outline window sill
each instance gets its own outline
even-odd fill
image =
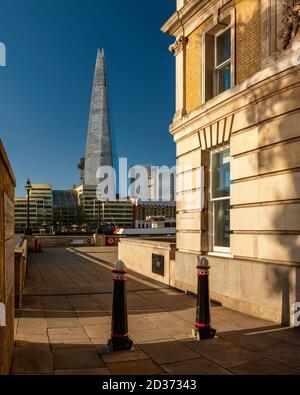
[[[218,257],[222,258],[233,259],[234,257],[231,253],[227,252],[210,252],[209,251],[208,256]]]

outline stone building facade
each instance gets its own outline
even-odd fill
[[[124,228],[131,228],[133,224],[133,204],[131,200],[124,199],[116,200],[99,200],[97,196],[97,186],[89,185],[82,185],[75,190],[78,196],[78,204],[83,210],[85,221],[89,226],[91,230],[96,231],[102,223],[112,223],[113,226]]]
[[[192,292],[196,291],[196,270],[197,256],[204,254],[208,256],[211,267],[211,296],[225,306],[277,322],[292,323],[294,303],[300,302],[300,59],[300,2],[296,0],[177,0],[177,10],[163,26],[161,31],[175,37],[175,42],[170,48],[176,60],[176,111],[170,130],[177,147],[177,244],[174,286]]]
[[[139,221],[145,221],[147,217],[154,216],[163,216],[167,219],[175,219],[176,215],[176,201],[144,201],[137,199],[132,199],[133,207],[134,218],[134,222]]]

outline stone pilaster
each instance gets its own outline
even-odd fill
[[[181,118],[186,114],[186,94],[185,90],[186,88],[186,80],[185,76],[186,74],[185,70],[186,64],[186,47],[188,40],[185,36],[180,36],[173,45],[169,47],[170,52],[172,52],[176,58],[176,110],[174,118],[174,121]]]

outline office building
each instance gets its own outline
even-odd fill
[[[172,220],[176,219],[176,201],[144,201],[137,199],[131,199],[133,206],[133,210],[134,224],[137,221],[145,221],[147,217],[152,217],[163,216],[168,220]]]
[[[82,206],[79,205],[78,196],[75,190],[53,190],[53,223],[56,227],[60,228],[65,227],[69,228],[73,225],[83,225],[86,221],[86,220]]]
[[[53,222],[53,205],[52,184],[33,184],[30,193],[30,221],[31,229],[35,232],[39,232],[40,228],[51,226]],[[27,198],[23,197],[16,197],[15,200],[15,224],[16,232],[23,232],[27,225]]]

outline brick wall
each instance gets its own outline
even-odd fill
[[[222,12],[231,7],[234,6],[236,10],[236,83],[241,83],[259,71],[261,67],[261,43],[260,45],[261,29],[260,0],[233,0],[223,7],[221,11]],[[189,35],[186,56],[186,111],[189,113],[197,108],[201,105],[202,85],[202,32],[212,24],[212,17],[210,17],[200,26]]]
[[[7,312],[6,321],[6,327],[0,329],[0,374],[8,374],[10,369],[11,361],[13,353],[14,343],[14,288],[10,290],[9,295],[5,295],[5,236],[4,213],[4,194],[6,194],[11,201],[14,202],[14,196],[15,180],[7,157],[0,139],[0,302],[5,303]],[[11,257],[9,264],[11,265],[10,269],[11,276],[10,280],[14,281],[14,253]]]
[[[239,84],[259,71],[261,67],[261,46],[260,42],[261,36],[261,25],[260,4],[260,0],[236,0],[235,3],[237,22],[236,41],[236,82]]]
[[[186,109],[188,113],[199,107],[201,103],[202,69],[201,65],[202,63],[202,35],[204,31],[212,22],[212,18],[210,18],[204,23],[190,35],[186,51]]]

